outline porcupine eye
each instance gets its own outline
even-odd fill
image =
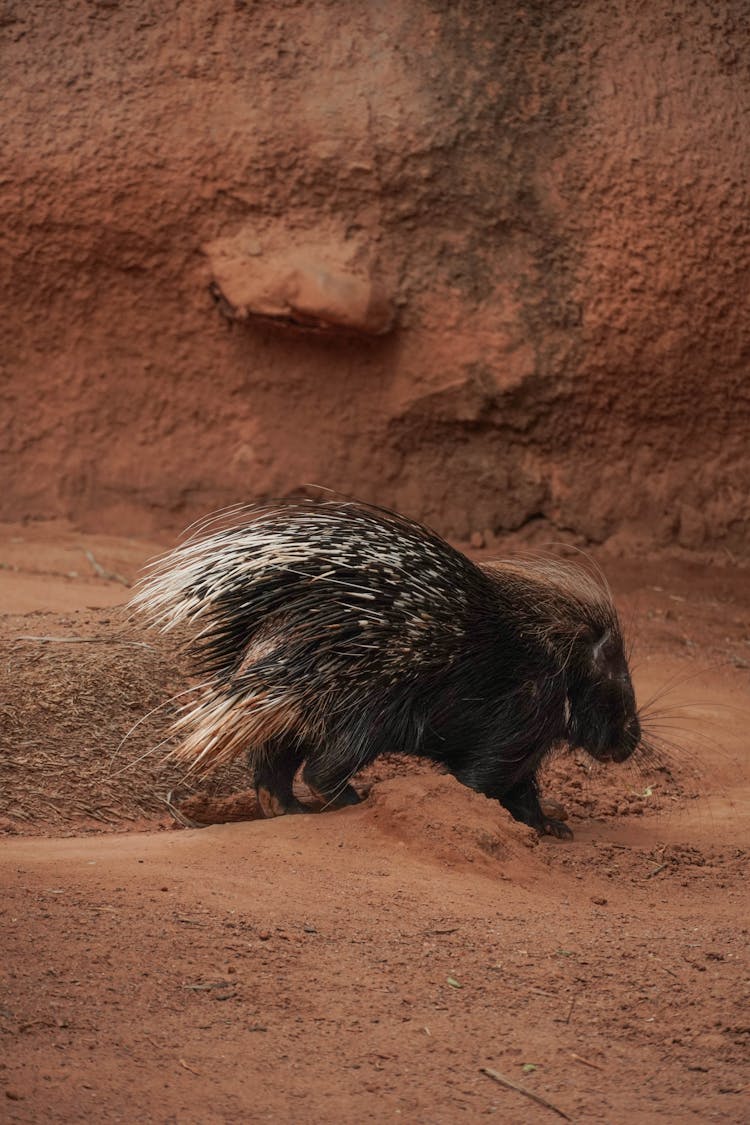
[[[635,697],[621,639],[609,630],[596,632],[587,628],[583,638],[584,648],[571,663],[568,680],[568,704],[569,708],[568,737],[570,744],[583,748],[598,760],[623,762],[636,748],[640,740],[640,726],[637,718]]]

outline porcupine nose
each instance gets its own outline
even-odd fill
[[[641,730],[638,718],[634,716],[628,723],[625,728],[622,740],[619,745],[612,750],[611,755],[613,761],[618,762],[626,761],[636,749],[641,739]]]

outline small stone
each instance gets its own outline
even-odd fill
[[[471,548],[482,549],[485,545],[485,539],[484,534],[480,531],[475,531],[471,534],[470,541]]]

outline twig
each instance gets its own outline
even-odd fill
[[[577,995],[573,995],[567,1014],[564,1020],[560,1018],[555,1018],[555,1022],[561,1022],[567,1025],[570,1023],[570,1019],[576,1002],[577,1002]]]
[[[92,552],[88,549],[84,549],[84,553],[91,565],[97,575],[106,580],[118,582],[128,588],[131,586],[127,579],[115,572],[109,571],[102,567],[96,559]]]
[[[101,810],[95,810],[90,808],[84,811],[86,815],[100,822],[108,824],[116,824],[117,820],[101,812]]]
[[[598,1070],[605,1070],[601,1065],[583,1057],[571,1051],[571,1057],[575,1060],[585,1065]]]
[[[649,879],[655,876],[665,869],[669,865],[666,863],[662,863],[656,867],[646,874],[645,878]]]
[[[186,1070],[197,1076],[200,1076],[199,1072],[190,1067],[184,1059],[180,1058],[178,1061],[181,1066]]]
[[[50,635],[19,635],[14,638],[15,641],[20,641],[46,643],[65,643],[120,644],[154,650],[154,646],[144,642],[136,641],[115,637],[65,637]]]
[[[170,791],[165,797],[160,798],[167,807],[175,820],[185,828],[200,828],[205,826],[185,816],[172,802],[173,791]]]
[[[18,1028],[18,1031],[23,1033],[36,1026],[47,1027],[55,1027],[56,1024],[47,1020],[42,1019],[38,1019],[26,1023],[20,1024]]]
[[[486,1067],[481,1067],[480,1071],[501,1085],[506,1087],[525,1096],[555,1113],[559,1116],[568,1121],[573,1120],[570,1116],[562,1110],[541,1096],[517,1084],[503,1076],[493,1069]]]

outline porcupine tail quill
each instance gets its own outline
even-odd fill
[[[136,584],[136,591],[130,602],[130,607],[144,616],[152,626],[167,632],[182,624],[200,619],[221,594],[237,582],[243,569],[247,580],[248,558],[243,556],[237,537],[230,528],[217,531],[210,535],[202,534],[205,522],[183,543],[147,564],[145,576]]]
[[[145,617],[149,624],[166,633],[187,624],[206,622],[202,630],[191,639],[191,650],[204,672],[201,685],[180,709],[169,733],[179,741],[169,756],[189,767],[189,772],[201,775],[235,760],[249,750],[261,758],[275,739],[294,733],[300,714],[288,691],[277,690],[262,673],[262,661],[272,656],[275,646],[252,635],[267,619],[269,604],[261,589],[254,599],[256,583],[268,583],[269,571],[282,573],[288,565],[294,565],[294,550],[275,549],[268,536],[262,537],[244,522],[268,510],[260,504],[242,508],[243,524],[205,533],[225,516],[222,512],[203,522],[184,543],[150,563],[129,605]],[[233,616],[227,607],[235,599],[242,603],[241,641],[233,632]],[[240,677],[230,684],[230,671]],[[226,514],[237,517],[237,509]]]
[[[214,685],[201,689],[192,701],[180,709],[180,713],[171,727],[171,734],[182,739],[169,756],[189,767],[188,773],[205,774],[220,766],[229,764],[251,749],[256,760],[262,757],[275,740],[295,730],[298,714],[286,698],[275,698],[270,694],[245,694],[239,706],[237,700]]]

